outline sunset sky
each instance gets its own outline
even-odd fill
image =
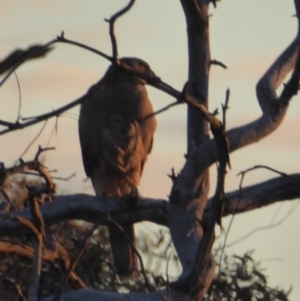
[[[297,20],[293,16],[295,12],[292,0],[222,0],[215,9],[211,8],[210,28],[211,32],[211,56],[228,66],[227,71],[216,66],[211,67],[210,84],[210,111],[219,108],[224,101],[226,89],[230,88],[230,109],[227,115],[227,127],[232,128],[249,122],[259,117],[261,113],[255,94],[255,84],[280,53],[291,43],[297,31]],[[0,0],[1,21],[0,32],[0,61],[17,48],[25,48],[33,44],[43,44],[51,40],[64,31],[66,37],[96,48],[110,55],[111,47],[108,31],[108,24],[103,20],[127,4],[128,0],[91,0],[87,1],[69,0],[34,1]],[[137,0],[132,9],[115,24],[120,56],[135,56],[147,61],[156,74],[176,89],[181,90],[187,78],[187,53],[185,20],[179,0]],[[101,78],[109,63],[104,58],[70,45],[56,44],[54,49],[46,58],[28,62],[17,70],[22,99],[21,112],[22,117],[38,115],[55,109],[85,94],[89,87]],[[291,211],[290,216],[280,225],[256,233],[226,250],[230,254],[244,254],[247,250],[255,249],[253,257],[263,263],[271,285],[281,285],[286,290],[293,284],[292,300],[300,300],[300,258],[300,239],[298,234],[300,209],[298,200],[271,206],[267,208],[236,216],[228,239],[228,244],[258,228],[277,224]],[[238,151],[231,156],[232,169],[227,176],[226,191],[238,189],[240,178],[235,176],[241,171],[254,165],[263,164],[287,173],[300,171],[299,156],[299,115],[300,111],[299,96],[295,96],[292,101],[284,122],[276,132],[260,142]],[[181,105],[157,116],[158,124],[153,151],[146,165],[140,189],[143,196],[167,198],[172,184],[167,176],[173,166],[178,173],[184,164],[186,121],[186,107]],[[51,169],[58,169],[56,176],[67,177],[76,171],[76,177],[67,182],[57,181],[58,189],[65,193],[87,192],[93,193],[89,182],[83,182],[85,177],[81,161],[77,130],[78,106],[59,118],[49,120],[42,134],[22,159],[29,160],[33,158],[38,146],[55,146],[56,150],[47,153],[45,164]],[[13,165],[42,127],[42,123],[32,127],[1,136],[0,160],[8,167]],[[0,119],[13,122],[17,117],[19,98],[16,80],[13,75],[0,90]],[[173,101],[167,94],[149,87],[149,92],[154,108],[158,109]],[[276,176],[270,172],[258,170],[246,176],[245,186]],[[211,167],[211,195],[214,189],[216,167]],[[226,218],[223,225],[228,226],[230,218]]]

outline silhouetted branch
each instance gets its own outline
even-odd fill
[[[195,101],[193,95],[197,95],[196,91],[193,91],[191,95],[188,91],[192,88],[189,84],[185,86],[183,93],[188,104],[194,103],[201,108],[201,112],[203,113],[204,117],[210,124],[212,133],[213,133],[217,146],[218,152],[218,169],[217,184],[215,194],[212,200],[212,205],[210,211],[209,217],[202,218],[202,221],[199,220],[203,228],[204,234],[200,244],[198,250],[195,260],[194,267],[185,282],[184,281],[185,291],[187,288],[192,295],[202,295],[202,291],[205,286],[207,279],[207,274],[212,266],[211,262],[213,261],[211,254],[212,245],[213,245],[215,237],[215,233],[214,229],[217,222],[222,229],[221,219],[223,214],[224,200],[224,188],[227,165],[230,165],[229,156],[229,151],[228,142],[224,125],[212,115],[207,113],[205,107],[198,103],[200,101]],[[224,107],[227,108],[229,97],[229,92],[227,95]],[[225,121],[225,109],[224,110],[223,118]],[[175,288],[177,287],[177,283],[175,283]]]
[[[114,27],[116,20],[124,14],[131,8],[135,1],[136,0],[130,0],[130,2],[122,9],[118,12],[113,15],[109,20],[105,19],[109,24],[109,32],[111,40],[112,46],[112,55],[113,63],[116,64],[118,63],[118,56],[117,41],[115,36]]]
[[[17,115],[16,122],[19,122],[20,118],[21,110],[22,97],[21,96],[21,89],[18,77],[16,72],[14,72],[18,88],[19,100],[18,110]]]
[[[27,152],[34,143],[40,136],[44,130],[46,126],[47,122],[47,120],[46,120],[40,130],[30,143],[28,145],[25,149],[21,154],[18,159],[17,162],[21,160],[22,158]]]
[[[224,216],[231,214],[236,214],[245,212],[253,210],[276,203],[277,202],[298,199],[300,196],[300,174],[293,174],[288,176],[280,177],[269,180],[256,184],[239,189],[225,194],[224,210],[223,215]],[[207,209],[209,210],[212,199],[208,201]]]
[[[225,69],[227,69],[227,66],[221,62],[216,60],[211,60],[210,63],[212,65],[216,65],[221,67]]]
[[[53,42],[56,43],[56,42],[63,43],[73,45],[84,49],[101,56],[110,61],[111,62],[113,62],[113,58],[110,56],[94,48],[81,43],[76,41],[70,40],[65,38],[63,30],[60,36],[57,36],[56,40]]]

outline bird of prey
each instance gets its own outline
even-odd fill
[[[79,133],[83,163],[86,174],[91,180],[97,196],[104,195],[108,197],[119,198],[121,202],[125,201],[126,197],[136,193],[146,159],[152,148],[153,136],[156,126],[156,117],[142,118],[154,112],[145,87],[146,81],[138,77],[132,72],[127,72],[117,65],[112,64],[102,79],[89,90],[91,96],[81,106],[79,120]],[[126,278],[137,270],[137,258],[123,232],[113,223],[108,224],[110,241],[115,269],[120,278]],[[147,63],[140,59],[134,58],[123,58],[119,60],[135,71],[150,75],[155,75]],[[134,244],[134,231],[133,224],[122,225],[124,231]]]

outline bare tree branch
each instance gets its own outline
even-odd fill
[[[107,217],[108,213],[117,223],[121,224],[144,221],[148,220],[166,226],[167,222],[167,202],[163,200],[144,199],[140,199],[136,208],[124,208],[124,206],[120,206],[118,199],[110,199],[109,201],[104,197],[99,198],[94,196],[83,194],[74,194],[76,195],[60,196],[55,199],[54,202],[42,204],[40,207],[40,211],[43,217],[46,228],[61,221],[74,219],[86,221],[103,225],[107,224]],[[10,213],[0,213],[0,235],[6,235],[7,233],[18,236],[28,231],[13,219]],[[19,217],[32,221],[32,218],[29,209],[24,209],[17,212]]]
[[[198,173],[191,179],[183,169],[174,182],[170,195],[169,210],[169,226],[172,240],[176,250],[182,266],[182,273],[178,279],[171,287],[182,290],[200,300],[208,289],[213,278],[215,263],[212,256],[210,256],[210,248],[212,235],[207,235],[207,243],[199,256],[199,246],[203,243],[205,232],[204,225],[201,223],[209,192],[209,173],[208,169],[198,169]],[[188,111],[187,134],[187,158],[192,153],[193,149],[199,147],[208,140],[209,130],[208,126],[209,122],[220,124],[220,122],[212,115],[208,113],[208,88],[210,64],[211,60],[210,54],[209,35],[209,1],[203,0],[181,0],[181,4],[183,8],[185,15],[187,27],[189,72],[188,85],[186,85],[181,96],[177,97],[178,100],[183,100],[189,104]],[[200,270],[194,267],[200,264]],[[190,181],[186,181],[188,177]]]
[[[30,148],[34,143],[40,136],[44,130],[46,126],[47,122],[47,120],[46,120],[37,134],[33,139],[28,145],[23,152],[22,152],[17,161],[15,164],[16,165],[28,151]]]
[[[19,80],[16,72],[14,72],[14,73],[16,80],[18,89],[19,99],[18,111],[17,114],[16,123],[19,122],[20,118],[21,110],[22,99],[21,94],[21,89]]]
[[[71,40],[65,38],[64,33],[63,31],[62,31],[60,36],[57,36],[56,40],[55,40],[51,43],[63,43],[73,45],[84,49],[101,56],[110,61],[111,62],[113,62],[112,57],[94,48],[78,42]],[[50,42],[46,44],[46,45],[50,43]]]
[[[115,35],[114,29],[114,25],[117,19],[127,12],[133,5],[135,1],[136,0],[130,0],[130,2],[121,10],[113,15],[109,20],[104,20],[108,22],[109,22],[110,28],[109,27],[109,32],[111,40],[112,45],[113,63],[117,64],[118,62],[118,56],[117,41]]]
[[[257,184],[242,188],[241,191],[241,196],[239,190],[234,191],[230,192],[225,195],[225,201],[224,212],[223,216],[245,212],[256,209],[273,204],[280,201],[293,200],[300,197],[300,174],[293,174],[286,177],[280,177],[273,179]],[[212,200],[209,200],[208,205],[208,209],[209,207]]]
[[[227,69],[227,66],[221,62],[216,60],[211,60],[210,63],[212,65],[216,65],[221,67],[225,69]]]
[[[263,111],[263,116],[251,123],[228,131],[227,134],[231,152],[251,143],[256,142],[269,134],[277,128],[283,119],[287,108],[287,93],[290,99],[294,94],[298,87],[299,77],[299,71],[297,66],[294,72],[291,79],[282,94],[283,96],[276,99],[269,100],[270,104],[269,106],[267,105],[268,101],[267,97],[262,99],[261,100]],[[184,183],[190,183],[189,186],[196,179],[200,171],[210,166],[217,158],[217,148],[214,140],[210,140],[192,151],[187,158],[186,163],[181,172],[181,174],[185,174]],[[298,40],[297,38],[279,58],[270,69],[272,71],[271,75],[273,76],[276,71],[279,73],[277,78],[283,78],[287,73],[289,71],[296,65],[296,59],[299,63],[298,50]],[[270,82],[270,71],[268,71],[261,81],[262,83]],[[290,89],[290,85],[293,81],[293,89]],[[274,93],[275,86],[273,86],[273,91]],[[272,91],[270,87],[268,91]],[[241,202],[241,204],[245,204],[245,202]],[[295,79],[297,76],[297,82]]]

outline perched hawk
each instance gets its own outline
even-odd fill
[[[153,112],[152,106],[148,98],[144,80],[125,71],[116,65],[111,65],[102,79],[90,89],[91,97],[81,105],[79,121],[79,133],[83,162],[86,174],[91,180],[97,196],[104,195],[110,197],[119,198],[124,201],[124,197],[136,192],[147,156],[151,151],[153,140],[153,136],[156,126],[156,120],[154,116],[146,119],[141,118]],[[111,246],[116,273],[121,277],[130,276],[137,267],[136,256],[123,233],[113,224],[108,225]],[[137,58],[123,58],[120,62],[125,63],[138,72],[144,71],[150,75],[154,75],[147,63]],[[121,226],[134,243],[134,229],[132,224]]]

